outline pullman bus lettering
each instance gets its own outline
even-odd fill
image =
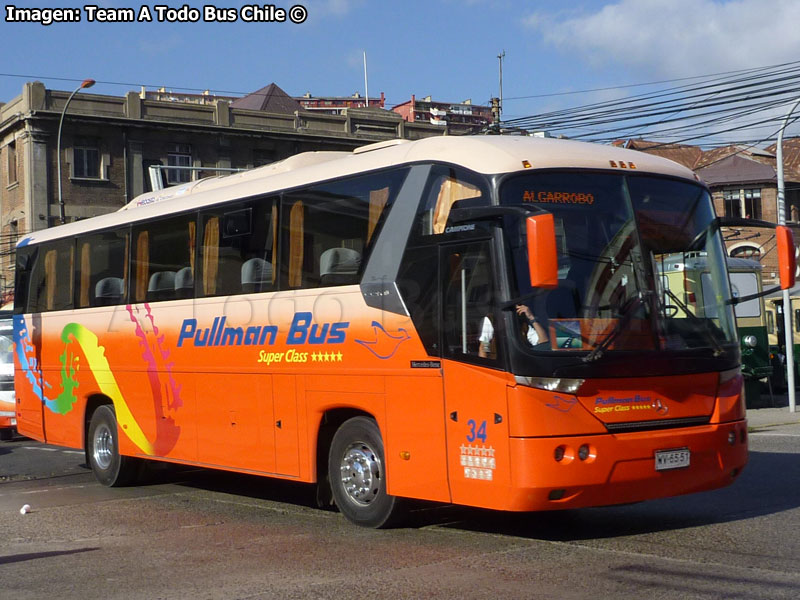
[[[226,316],[214,318],[211,327],[199,328],[197,319],[184,319],[178,338],[177,347],[182,347],[185,341],[190,341],[193,346],[198,347],[273,345],[279,329],[274,325],[239,327],[226,327]]]
[[[278,327],[274,325],[256,325],[244,327],[226,326],[227,317],[214,317],[211,327],[199,328],[197,319],[184,319],[178,337],[177,347],[183,347],[185,341],[196,347],[249,346],[271,346],[275,344],[278,336]],[[323,344],[339,344],[344,343],[346,336],[345,330],[349,327],[349,322],[321,323],[312,323],[312,314],[308,312],[295,313],[287,334],[286,345]]]

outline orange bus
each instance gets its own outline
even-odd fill
[[[747,462],[747,437],[739,350],[723,243],[708,189],[688,170],[665,159],[612,147],[529,137],[479,136],[378,143],[349,152],[306,153],[244,173],[198,181],[140,196],[119,212],[28,234],[17,246],[14,321],[18,429],[23,434],[54,444],[83,449],[99,482],[111,486],[135,483],[147,458],[319,484],[320,496],[358,525],[378,527],[397,523],[409,498],[511,511],[532,511],[616,504],[717,488],[732,483]],[[662,285],[659,273],[681,255],[706,255],[709,310],[692,310],[692,290]],[[785,256],[791,246],[781,228]]]

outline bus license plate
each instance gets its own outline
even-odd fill
[[[690,465],[690,451],[687,447],[678,449],[657,451],[655,453],[655,469],[658,471],[685,468]]]

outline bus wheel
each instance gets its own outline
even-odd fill
[[[366,417],[354,417],[345,422],[336,432],[331,443],[329,457],[329,477],[333,495],[337,507],[348,520],[360,526],[377,528],[390,526],[396,523],[400,510],[398,498],[387,494],[384,449],[380,432],[374,420]]]
[[[137,478],[141,462],[135,458],[122,456],[119,453],[117,420],[113,406],[109,405],[102,405],[97,408],[91,418],[88,434],[88,457],[91,468],[97,480],[102,484],[109,487],[115,487],[128,485],[134,482]]]

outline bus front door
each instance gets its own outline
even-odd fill
[[[497,350],[501,345],[497,343],[492,314],[494,291],[491,246],[489,240],[440,247],[442,283],[442,360],[447,428],[448,468],[452,502],[491,507],[500,490],[510,484],[506,390],[507,374],[501,370]]]

